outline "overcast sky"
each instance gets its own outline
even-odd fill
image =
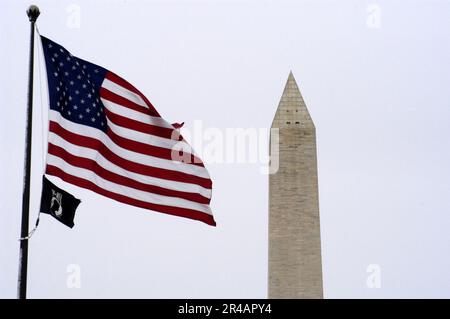
[[[328,298],[450,297],[450,1],[360,1],[143,1],[35,1],[42,13],[38,20],[39,32],[64,46],[76,56],[101,65],[122,76],[141,90],[169,122],[186,122],[186,131],[193,131],[195,123],[204,127],[194,144],[205,146],[222,133],[231,147],[222,151],[232,159],[238,150],[225,134],[227,129],[248,128],[258,131],[259,150],[265,155],[268,139],[267,134],[288,74],[292,70],[314,121],[317,131],[324,294]],[[161,298],[266,298],[267,288],[268,176],[261,173],[263,157],[253,164],[205,157],[214,184],[212,208],[218,226],[214,228],[198,222],[126,206],[53,178],[55,183],[82,199],[72,231],[46,214],[30,243],[28,295],[32,298],[83,298],[116,297]],[[1,108],[0,143],[0,298],[14,298],[16,294],[20,225],[29,39],[29,24],[25,11],[31,1],[9,1],[0,3],[0,104]],[[45,146],[46,98],[44,73],[39,80],[39,60],[36,54],[31,227],[37,215]],[[74,274],[78,274],[79,284],[73,285]]]

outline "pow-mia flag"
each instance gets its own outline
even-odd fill
[[[64,224],[71,228],[74,226],[74,222],[73,222],[76,210],[81,201],[69,193],[57,187],[44,176],[43,177],[43,183],[41,199],[40,212],[52,215],[55,218]]]

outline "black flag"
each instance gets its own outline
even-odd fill
[[[76,210],[81,201],[72,195],[56,186],[51,182],[43,175],[43,183],[41,199],[40,212],[52,215],[55,218],[64,224],[71,228],[74,226],[74,222],[73,222]]]

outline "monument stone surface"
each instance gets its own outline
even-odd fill
[[[318,190],[317,161],[315,127],[293,75],[291,71],[272,124],[272,129],[278,129],[278,149],[271,146],[271,158],[278,156],[279,167],[277,172],[269,175],[269,247],[268,298],[323,298],[321,247]],[[271,144],[276,142],[272,132],[271,137]]]

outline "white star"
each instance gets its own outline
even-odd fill
[[[72,81],[68,82],[71,84],[69,85],[74,85],[74,82]]]
[[[55,59],[53,57],[51,58],[52,62],[55,62]]]
[[[78,89],[77,91],[76,89],[75,94],[77,94],[78,96],[79,92]]]
[[[57,102],[57,106],[59,107],[60,106],[60,102]]]
[[[78,75],[77,78],[79,80],[81,80],[81,75]]]
[[[80,104],[82,104],[86,103],[85,102],[82,98],[80,102],[82,103]]]
[[[89,99],[90,97],[91,99],[92,95],[90,93],[87,95]]]
[[[97,73],[100,71],[97,69],[95,69],[94,72]]]
[[[70,61],[71,60],[69,56],[65,59],[68,61]]]
[[[85,89],[87,86],[88,85],[84,84],[81,86]]]
[[[95,102],[94,104],[93,102],[92,105],[95,109],[96,106]]]
[[[56,72],[54,72],[54,76],[57,77],[58,75],[58,73]]]
[[[97,112],[97,116],[100,117],[100,112]]]
[[[71,111],[68,111],[68,115],[70,116],[71,115]]]
[[[70,75],[69,74],[67,71],[63,74],[66,76]]]
[[[90,109],[88,107],[86,110],[86,113],[90,113]]]
[[[74,64],[72,67],[72,70],[75,70],[76,68],[76,66]]]
[[[55,88],[57,89],[55,90],[60,91],[60,88],[58,87]]]
[[[75,103],[75,105],[73,105],[73,109],[76,110],[78,109],[78,107]]]
[[[92,122],[95,122],[95,118],[93,117],[91,118]]]
[[[104,122],[101,122],[101,126],[104,126]]]
[[[51,43],[50,45],[49,43],[48,48],[52,48],[53,47]]]
[[[86,65],[83,65],[83,69],[86,69]]]
[[[60,52],[64,53],[62,52],[64,52],[62,48],[60,48]]]
[[[54,53],[54,56],[55,58],[59,56],[58,55],[57,53]]]
[[[79,118],[82,119],[83,117],[82,113],[81,115],[80,113]]]
[[[68,100],[71,101],[72,99],[71,95],[70,97],[69,95]]]
[[[62,67],[64,65],[63,62],[60,62],[59,65],[60,66]]]

